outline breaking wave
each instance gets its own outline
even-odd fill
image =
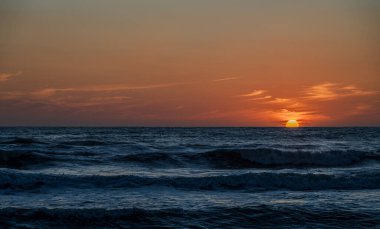
[[[206,159],[211,163],[215,163],[216,165],[227,166],[238,166],[243,165],[243,167],[253,167],[260,166],[264,167],[268,166],[301,167],[325,166],[328,167],[352,165],[367,160],[380,160],[380,154],[376,152],[372,152],[348,150],[345,151],[341,150],[319,151],[285,151],[276,149],[258,148],[259,149],[225,150],[219,150],[211,151],[201,154],[200,156]]]
[[[24,169],[39,165],[47,164],[48,162],[52,162],[54,159],[45,154],[35,152],[25,151],[6,151],[0,150],[0,167],[3,167],[17,169]]]
[[[76,150],[56,150],[52,151],[51,149],[31,150],[26,149],[22,150],[0,150],[0,167],[19,169],[30,169],[37,166],[48,166],[53,163],[68,162],[77,164],[83,162],[90,163],[126,163],[152,167],[197,167],[201,166],[210,168],[221,169],[239,169],[254,168],[271,169],[321,167],[347,167],[361,163],[372,161],[373,162],[380,162],[380,152],[373,152],[349,150],[311,151],[289,151],[276,149],[262,148],[254,149],[223,149],[203,152],[199,153],[187,152],[172,153],[162,152],[140,153],[132,153],[127,152],[123,155],[116,155],[105,152]]]
[[[6,141],[4,141],[0,142],[0,144],[4,144],[19,145],[23,145],[40,144],[46,144],[43,142],[39,141],[32,138],[16,138]]]
[[[190,164],[198,165],[204,163],[216,168],[228,169],[253,168],[265,168],[282,167],[286,168],[303,167],[327,167],[348,166],[370,160],[380,161],[380,152],[374,152],[358,151],[350,150],[344,151],[340,150],[322,151],[287,151],[275,149],[261,148],[255,149],[225,149],[209,151],[201,153],[143,153],[120,156],[113,159],[119,162],[130,162],[146,164],[156,164],[179,165],[184,166]]]
[[[332,174],[304,173],[277,173],[273,172],[253,173],[248,173],[237,175],[209,176],[199,177],[147,177],[131,175],[107,176],[84,176],[62,175],[50,175],[29,173],[9,172],[4,171],[0,173],[0,189],[11,189],[17,191],[31,190],[43,188],[63,188],[67,187],[76,188],[136,188],[149,186],[170,187],[179,189],[194,190],[232,190],[236,189],[257,191],[264,190],[318,190],[333,189],[344,190],[367,189],[376,189],[380,188],[380,171],[374,171],[360,172],[330,175]]]

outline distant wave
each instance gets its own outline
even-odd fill
[[[209,151],[201,153],[165,153],[161,152],[157,153],[143,153],[117,156],[114,160],[118,162],[130,162],[148,164],[179,165],[183,166],[189,164],[199,165],[205,163],[215,168],[228,169],[255,168],[268,168],[281,167],[285,168],[304,167],[325,167],[348,166],[353,165],[368,160],[380,160],[380,152],[371,152],[351,150],[309,151],[287,151],[275,149],[263,148],[257,148],[255,149],[224,149]]]
[[[113,144],[111,143],[112,142],[108,143],[104,141],[92,140],[71,140],[73,141],[68,141],[60,142],[60,145],[75,146],[99,146]]]
[[[0,189],[11,189],[15,191],[24,191],[42,188],[63,188],[67,187],[76,188],[135,188],[149,186],[161,186],[190,190],[230,190],[237,189],[257,191],[258,190],[313,190],[336,189],[342,190],[369,189],[376,189],[380,188],[380,171],[373,171],[359,172],[335,175],[326,174],[300,173],[277,173],[273,172],[255,173],[247,173],[239,175],[212,176],[200,177],[146,177],[130,175],[110,176],[83,176],[35,174],[4,171],[0,171]]]
[[[22,138],[16,137],[18,138],[14,138],[10,140],[5,141],[1,141],[0,144],[6,144],[23,145],[40,144],[45,144],[45,143],[32,138]]]
[[[111,210],[103,209],[56,209],[38,208],[34,209],[12,208],[6,208],[0,209],[0,224],[7,228],[65,228],[69,227],[122,228],[192,228],[196,225],[203,228],[257,228],[255,227],[276,228],[279,226],[289,228],[310,226],[318,228],[350,228],[354,225],[359,228],[370,228],[378,226],[380,222],[380,218],[377,212],[361,210],[359,211],[351,211],[343,209],[326,208],[317,210],[309,209],[306,207],[275,207],[267,205],[259,205],[250,207],[218,208],[187,210],[177,208],[154,210],[148,210],[136,208]]]
[[[74,163],[78,164],[79,163],[93,164],[102,163],[103,161],[101,157],[102,155],[99,153],[87,151],[60,151],[44,150],[0,150],[0,167],[24,170],[38,169],[38,168],[55,165],[62,162]]]
[[[126,163],[137,163],[149,165],[154,166],[163,165],[171,166],[169,165],[176,166],[184,166],[187,160],[189,163],[189,160],[191,156],[190,155],[182,154],[177,154],[161,152],[157,152],[155,153],[140,153],[136,154],[120,155],[114,157],[112,161]],[[199,163],[199,161],[195,160],[195,158],[190,162],[193,163]]]
[[[203,158],[205,158],[211,163],[222,166],[238,166],[243,165],[243,167],[250,167],[261,166],[265,167],[270,166],[279,166],[292,167],[297,166],[301,167],[318,166],[326,166],[330,167],[337,166],[343,166],[350,165],[370,159],[375,160],[380,160],[380,154],[376,152],[372,152],[349,150],[344,151],[342,150],[318,151],[287,151],[275,149],[261,148],[256,149],[218,150],[206,152],[200,155]]]
[[[0,167],[4,167],[18,169],[24,169],[33,166],[45,164],[54,160],[53,158],[45,154],[37,153],[38,152],[24,151],[8,151],[0,150]]]
[[[197,167],[201,166],[210,168],[223,169],[267,168],[270,169],[293,168],[324,167],[339,167],[350,166],[369,161],[380,161],[380,152],[372,152],[349,150],[309,151],[303,151],[299,150],[295,151],[264,148],[248,149],[224,149],[195,153],[188,152],[170,153],[162,152],[140,153],[136,153],[120,155],[115,155],[111,153],[88,150],[68,150],[44,148],[40,147],[36,150],[27,149],[5,150],[0,150],[0,167],[20,169],[31,169],[37,166],[48,166],[55,162],[59,163],[64,161],[70,163],[83,163],[96,165],[96,163],[128,163],[154,167]]]
[[[53,143],[55,142],[50,142],[50,144],[56,144],[52,146],[55,146],[61,147],[80,146],[97,146],[115,144],[121,144],[121,142],[110,142],[95,140],[71,140],[69,141],[65,141],[59,142]],[[23,145],[42,144],[49,144],[48,142],[44,142],[33,138],[25,138],[18,137],[3,141],[0,141],[0,144],[5,145]]]

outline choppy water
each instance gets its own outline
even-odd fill
[[[6,228],[66,228],[70,227],[115,228],[250,228],[254,227],[265,228],[357,228],[380,227],[380,128],[302,128],[296,129],[274,128],[0,128],[0,225]]]

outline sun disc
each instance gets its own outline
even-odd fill
[[[286,127],[289,128],[295,128],[299,127],[299,122],[298,124],[297,120],[288,120],[286,124]]]

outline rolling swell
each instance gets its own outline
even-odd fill
[[[26,169],[35,166],[46,164],[53,161],[53,158],[41,153],[25,151],[8,151],[0,150],[0,167],[10,168],[15,169]]]
[[[4,144],[5,146],[5,144],[18,145],[23,145],[40,144],[46,144],[43,142],[39,141],[32,138],[22,138],[18,137],[16,138],[15,138],[11,140],[5,141],[1,141],[0,144]]]
[[[67,147],[74,146],[99,146],[115,144],[122,144],[122,142],[111,142],[96,140],[87,140],[83,139],[85,140],[79,140],[61,141],[54,143],[59,145],[54,146],[63,146]],[[46,142],[42,141],[32,138],[27,138],[17,137],[9,140],[4,141],[0,141],[0,145],[32,145],[37,144],[44,145],[53,143],[55,142]]]
[[[71,140],[73,141],[68,141],[60,142],[61,145],[72,146],[100,146],[112,144],[111,142],[107,143],[109,142],[94,140]]]
[[[159,128],[13,128],[0,130],[0,228],[182,228],[273,228],[277,227],[294,228],[372,228],[379,227],[380,156],[379,139],[380,128],[350,128],[302,128],[289,130],[284,128],[203,128],[199,129]],[[133,205],[144,209],[132,209]]]
[[[212,167],[220,169],[260,168],[273,168],[277,167],[284,168],[313,167],[338,167],[349,166],[371,160],[376,161],[380,161],[380,152],[371,152],[352,150],[309,151],[288,151],[276,149],[262,148],[255,149],[223,149],[210,151],[199,153],[145,153],[124,155],[115,157],[113,161],[122,162],[126,162],[139,163],[147,165],[155,165],[156,164],[178,166],[195,165],[206,164]]]
[[[183,152],[176,153],[164,152],[138,153],[128,153],[121,155],[108,154],[102,151],[64,150],[54,151],[50,149],[44,150],[31,150],[27,149],[23,150],[0,150],[0,167],[19,169],[29,169],[40,166],[46,166],[54,163],[58,164],[63,161],[67,162],[76,163],[84,162],[96,166],[97,163],[116,163],[120,164],[130,163],[150,167],[198,167],[200,166],[217,169],[243,169],[250,168],[273,169],[290,168],[347,167],[370,161],[375,162],[380,162],[380,152],[372,152],[353,150],[308,151],[294,151],[264,148],[248,149],[225,149],[215,150],[197,153]]]
[[[256,173],[248,173],[237,175],[211,176],[195,177],[169,177],[165,176],[159,177],[147,177],[130,175],[108,176],[84,176],[62,175],[55,175],[35,174],[4,171],[0,173],[0,189],[11,189],[15,191],[25,191],[43,188],[122,188],[157,187],[167,187],[190,190],[249,190],[253,191],[268,190],[323,190],[330,189],[347,190],[370,189],[380,189],[380,171],[375,171],[348,173],[336,175],[308,173],[304,174],[300,173],[276,173],[272,172]]]
[[[271,167],[275,166],[290,167],[316,167],[320,166],[324,167],[347,166],[352,165],[367,160],[380,160],[380,154],[376,152],[372,152],[349,150],[346,151],[342,150],[318,151],[287,151],[275,149],[259,148],[258,149],[222,150],[209,151],[202,154],[200,156],[206,159],[211,163],[214,163],[223,167],[227,166],[243,165],[243,167]]]
[[[79,164],[84,163],[92,165],[96,165],[102,163],[103,160],[99,159],[102,155],[100,153],[88,151],[62,151],[40,150],[0,150],[0,168],[7,168],[23,170],[28,170],[37,169],[59,165],[59,163],[66,162]]]
[[[349,228],[353,225],[359,228],[366,227],[376,227],[380,222],[378,212],[370,211],[355,211],[336,208],[320,209],[316,210],[305,207],[275,207],[267,205],[228,208],[214,207],[214,208],[194,210],[186,210],[179,208],[152,210],[134,208],[109,210],[105,209],[56,209],[38,208],[34,209],[14,208],[6,208],[0,209],[0,223],[5,226],[10,227],[15,227],[26,224],[33,228],[49,227],[60,228],[74,227],[109,228],[150,228],[220,228],[251,228],[262,227],[271,228],[280,226],[284,228],[304,227],[306,221],[309,226],[313,225],[317,228],[333,227],[334,228]]]

